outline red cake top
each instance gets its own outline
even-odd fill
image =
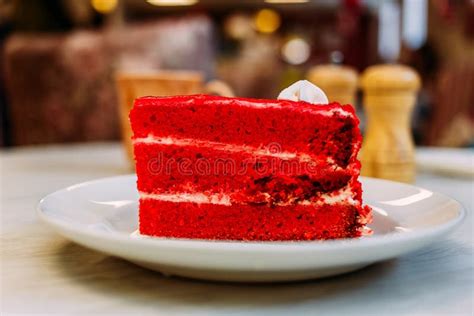
[[[214,104],[224,105],[229,104],[255,108],[279,108],[292,109],[301,112],[316,112],[320,113],[325,112],[331,113],[332,111],[336,111],[344,115],[348,115],[355,116],[354,108],[350,105],[341,105],[337,102],[333,102],[328,104],[313,104],[303,101],[280,100],[270,99],[261,99],[247,98],[229,97],[199,94],[198,94],[196,95],[168,96],[156,97],[158,96],[144,96],[136,99],[134,103],[134,108],[160,106],[166,105],[175,106],[183,106],[190,104],[196,106]]]

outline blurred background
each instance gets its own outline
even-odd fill
[[[275,98],[282,88],[297,80],[306,78],[315,66],[323,64],[341,64],[350,66],[360,73],[370,65],[395,62],[411,66],[419,73],[423,83],[413,115],[412,130],[417,145],[463,147],[474,146],[474,0],[393,0],[377,1],[369,0],[319,1],[287,0],[0,0],[0,102],[1,116],[0,143],[2,147],[38,144],[112,140],[120,139],[119,99],[116,81],[117,73],[148,73],[161,70],[193,70],[201,72],[206,80],[219,79],[227,83],[238,97]],[[363,119],[361,92],[355,103]]]

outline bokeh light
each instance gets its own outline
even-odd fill
[[[281,21],[280,15],[274,10],[270,9],[263,9],[259,11],[255,16],[254,23],[255,27],[259,32],[266,33],[272,33],[276,31],[280,27]]]
[[[225,32],[230,38],[240,40],[244,39],[248,37],[255,32],[252,27],[252,22],[251,18],[247,15],[240,13],[235,13],[228,17],[225,21],[224,26]]]
[[[198,0],[146,0],[148,3],[157,6],[185,6],[197,4]]]
[[[311,0],[265,0],[266,3],[279,4],[288,4],[303,3],[307,3]]]
[[[91,0],[91,5],[94,9],[95,10],[100,13],[105,14],[112,12],[117,6],[118,2],[118,0]]]
[[[299,37],[288,40],[282,47],[281,53],[284,60],[289,63],[294,65],[298,65],[303,63],[307,61],[310,56],[310,46],[307,41]]]

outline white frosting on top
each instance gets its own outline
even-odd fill
[[[281,100],[302,101],[314,104],[328,104],[329,102],[327,97],[323,91],[318,87],[310,82],[306,80],[300,80],[280,92],[277,99]]]

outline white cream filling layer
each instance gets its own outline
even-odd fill
[[[230,195],[224,194],[213,194],[193,193],[153,194],[142,192],[140,192],[140,199],[153,199],[163,201],[174,202],[176,203],[185,202],[201,204],[210,204],[231,206],[232,203]],[[327,194],[320,195],[318,200],[315,203],[307,200],[298,202],[297,204],[304,205],[318,205],[327,204],[331,205],[345,203],[343,204],[356,205],[361,204],[354,199],[354,195],[349,186],[338,191]],[[276,203],[276,205],[283,206],[289,205],[293,203]]]
[[[325,194],[321,195],[322,201],[321,199],[321,203],[326,204],[331,204],[329,205],[344,203],[352,205],[357,205],[361,203],[357,201],[354,198],[354,194],[351,189],[349,185],[344,188],[337,191],[329,194]],[[301,204],[304,205],[310,205],[313,204],[309,201],[302,201]]]
[[[185,193],[163,194],[152,194],[148,193],[140,192],[140,199],[153,199],[162,201],[175,202],[177,203],[182,202],[186,202],[202,204],[206,204],[225,205],[229,206],[232,205],[230,198],[230,196],[223,194],[214,194],[208,195],[201,193]]]
[[[297,159],[302,162],[326,163],[331,165],[336,164],[332,158],[328,158],[323,161],[315,159],[306,154],[297,154],[292,152],[280,151],[280,145],[276,143],[272,143],[265,147],[259,148],[246,145],[240,145],[194,139],[187,138],[163,137],[157,137],[149,134],[146,138],[135,138],[132,143],[137,144],[141,143],[146,144],[153,144],[181,146],[192,146],[236,153],[243,152],[257,156],[263,156],[279,158],[284,160]],[[334,166],[335,170],[339,170],[340,166]]]

